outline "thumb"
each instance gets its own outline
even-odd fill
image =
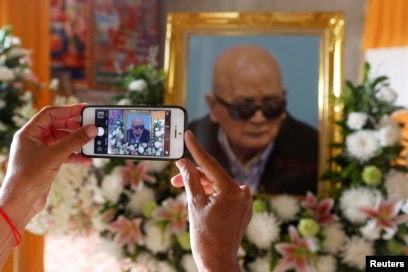
[[[55,152],[61,155],[63,161],[68,157],[74,152],[78,150],[92,139],[96,137],[98,130],[96,126],[92,125],[88,125],[80,128],[76,130],[58,142],[53,146]]]

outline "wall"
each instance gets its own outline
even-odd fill
[[[348,79],[354,82],[358,81],[360,74],[360,68],[363,60],[363,56],[361,50],[361,41],[362,37],[364,20],[365,0],[161,0],[161,13],[160,32],[162,33],[161,44],[162,51],[160,57],[162,61],[164,57],[163,55],[166,21],[166,17],[169,12],[203,12],[256,11],[299,12],[328,11],[341,11],[345,13],[345,19],[346,23],[345,27],[346,33],[345,37],[344,66],[344,79]],[[87,90],[86,92],[77,89],[76,93],[80,100],[98,104],[109,103],[113,92]]]
[[[290,12],[334,11],[341,11],[345,13],[345,19],[346,23],[345,27],[346,33],[345,37],[344,66],[344,78],[349,79],[355,82],[359,77],[361,64],[363,59],[361,49],[361,41],[363,29],[364,19],[365,1],[361,0],[221,0],[162,0],[163,6],[163,25],[165,22],[165,14],[169,12],[217,12],[240,11],[267,11]]]

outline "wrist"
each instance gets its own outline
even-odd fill
[[[236,272],[240,272],[241,270],[239,263],[237,258],[232,259],[228,260],[218,255],[219,256],[215,256],[212,258],[196,258],[195,256],[195,260],[197,267],[200,272],[218,272],[225,271]]]
[[[19,231],[22,232],[30,221],[37,213],[34,209],[28,195],[21,192],[17,192],[16,188],[8,188],[11,187],[6,185],[12,183],[5,182],[0,189],[0,209],[7,215],[10,220]]]

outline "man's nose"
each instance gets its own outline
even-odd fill
[[[249,120],[254,122],[258,122],[267,120],[267,119],[264,115],[261,109],[256,109],[256,110]]]

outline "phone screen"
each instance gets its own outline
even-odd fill
[[[112,109],[96,108],[94,113],[95,115],[95,124],[98,128],[98,135],[94,141],[94,151],[95,155],[140,156],[168,157],[171,153],[170,147],[171,114],[171,110],[156,110]]]

